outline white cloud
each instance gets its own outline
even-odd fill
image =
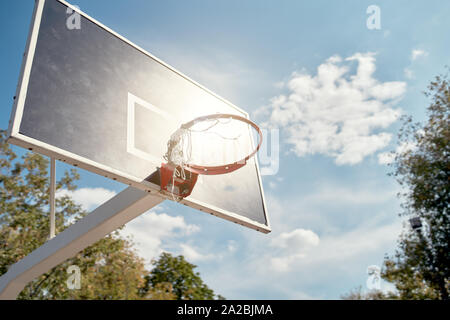
[[[395,198],[396,190],[390,190],[388,187],[387,190],[375,190],[371,188],[363,188],[356,186],[353,189],[343,185],[323,184],[318,189],[311,193],[302,196],[301,201],[310,205],[322,205],[326,203],[331,203],[335,206],[349,205],[353,206],[358,205],[372,205],[384,203]]]
[[[409,79],[413,79],[414,77],[414,73],[411,69],[411,68],[408,67],[404,69],[404,73],[405,77]]]
[[[272,180],[268,182],[269,187],[274,190],[277,189],[279,184],[284,181],[284,178],[275,176],[267,176],[270,177]]]
[[[313,154],[321,154],[332,157],[338,165],[359,163],[366,157],[385,147],[391,141],[391,134],[382,131],[396,121],[400,114],[400,110],[393,107],[404,94],[407,85],[403,82],[381,82],[373,77],[376,68],[375,63],[375,53],[357,53],[353,56],[343,59],[337,55],[331,57],[318,67],[316,75],[311,75],[305,72],[294,73],[287,85],[288,93],[274,97],[271,101],[271,106],[262,108],[253,114],[261,116],[269,113],[269,119],[264,125],[271,127],[282,127],[287,138],[286,142],[292,146],[291,151],[300,157]],[[350,75],[351,65],[354,60],[357,64],[356,74]]]
[[[227,248],[228,252],[233,253],[237,250],[237,246],[236,241],[232,240],[229,240],[228,243]]]
[[[293,254],[291,255],[284,256],[278,257],[274,257],[270,259],[270,264],[273,271],[280,272],[287,272],[291,271],[292,264],[298,259],[304,258],[304,254]]]
[[[180,244],[181,250],[181,254],[189,261],[195,262],[209,260],[214,258],[214,255],[210,254],[201,254],[198,250],[191,246],[186,244]]]
[[[378,163],[383,165],[387,165],[392,163],[394,161],[395,157],[395,153],[389,152],[382,152],[384,153],[380,153],[377,155],[378,159]]]
[[[421,57],[425,57],[428,56],[428,52],[424,50],[420,49],[413,49],[411,53],[411,60],[414,61]]]
[[[308,230],[303,230],[311,234],[306,233],[296,241],[289,237],[292,242],[286,249],[278,252],[267,252],[261,256],[263,261],[270,261],[270,264],[263,264],[259,261],[260,266],[257,268],[259,273],[266,273],[270,270],[281,274],[295,270],[303,270],[303,272],[309,272],[315,270],[318,272],[335,272],[338,270],[330,270],[329,266],[344,267],[352,265],[351,261],[356,261],[365,256],[373,254],[386,247],[395,245],[396,240],[400,234],[401,225],[398,221],[386,225],[374,226],[369,224],[360,226],[353,230],[343,233],[325,235],[320,238],[313,232]],[[297,241],[304,246],[295,251]],[[382,255],[378,258],[382,261]],[[321,277],[318,273],[315,277]]]
[[[78,204],[82,206],[83,209],[89,211],[94,209],[116,195],[116,192],[103,188],[80,188],[72,192],[66,189],[57,191],[56,197],[69,196]]]
[[[326,261],[331,262],[344,262],[348,259],[352,259],[361,255],[376,251],[380,248],[395,244],[401,230],[401,224],[398,220],[390,224],[375,226],[369,224],[360,226],[353,230],[344,234],[335,235],[331,235],[323,238],[321,249],[315,252],[315,257],[310,262],[319,263]]]
[[[312,230],[299,229],[292,230],[294,231],[282,233],[278,236],[272,240],[272,246],[273,246],[285,249],[289,249],[297,251],[302,251],[311,247],[318,245],[320,241],[318,236]]]
[[[278,236],[272,239],[271,246],[281,249],[281,255],[270,258],[270,262],[273,269],[278,272],[285,272],[290,270],[290,266],[297,260],[305,257],[311,248],[318,246],[320,242],[320,240],[317,234],[310,230],[300,229],[292,230],[294,231],[282,233]]]
[[[121,230],[121,235],[126,237],[131,236],[136,245],[136,248],[141,257],[145,259],[149,262],[154,258],[155,258],[166,248],[178,247],[177,241],[179,237],[187,236],[199,231],[199,227],[198,226],[186,223],[183,217],[179,216],[174,217],[164,213],[158,213],[150,211],[138,217],[127,224],[123,230]],[[194,251],[190,251],[191,255],[194,256]]]
[[[405,142],[398,146],[394,152],[383,152],[378,154],[378,160],[379,164],[386,165],[391,164],[395,159],[396,155],[401,154],[403,154],[407,152],[415,150],[417,147],[416,145],[410,142]]]
[[[413,62],[422,57],[424,57],[428,56],[428,52],[424,50],[420,49],[413,49],[411,52],[410,59],[411,61],[410,66],[409,66],[404,69],[404,74],[407,79],[411,79],[410,80],[415,78],[414,72],[412,67],[413,63]]]

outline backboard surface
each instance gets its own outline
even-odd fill
[[[67,28],[66,22],[72,12],[66,2],[57,0],[37,0],[35,14],[10,127],[10,142],[56,158],[131,185],[147,190],[157,191],[160,187],[144,180],[160,166],[171,134],[183,123],[201,115],[217,113],[230,113],[248,117],[246,113],[203,87],[80,11],[80,29]],[[201,176],[190,197],[183,199],[182,203],[263,232],[270,232],[257,160],[253,157],[246,166],[230,174],[214,176]]]

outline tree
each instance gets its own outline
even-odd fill
[[[149,288],[145,288],[145,289],[141,291],[145,299],[154,300],[176,300],[176,296],[173,291],[173,287],[172,287],[171,283],[165,282],[161,282],[163,283],[156,283],[153,287]]]
[[[411,116],[404,118],[404,124],[399,134],[399,140],[403,150],[395,155],[392,174],[404,189],[399,195],[403,200],[401,215],[419,219],[421,227],[405,230],[399,240],[399,246],[393,257],[386,256],[382,276],[386,280],[394,283],[402,299],[449,299],[450,254],[449,250],[450,238],[449,204],[450,190],[450,85],[447,75],[437,77],[430,84],[425,95],[431,99],[431,103],[427,110],[428,114],[428,119],[426,123],[413,123]]]
[[[341,299],[344,300],[378,300],[395,299],[397,298],[395,294],[391,293],[383,293],[382,291],[378,290],[371,290],[367,292],[363,292],[362,287],[360,286],[352,290],[348,293],[341,295]]]
[[[140,290],[145,285],[145,277],[149,272],[145,270],[143,260],[138,257],[132,249],[132,242],[118,237],[118,233],[114,232],[43,275],[30,282],[19,295],[19,299],[138,299]],[[28,152],[20,160],[5,141],[6,132],[0,129],[0,275],[4,274],[10,265],[18,261],[43,244],[47,240],[49,233],[49,223],[48,206],[49,202],[48,167],[48,160],[40,155]],[[87,213],[68,196],[57,197],[56,204],[56,226],[58,231],[62,231],[69,226],[68,221],[80,219]],[[80,268],[82,276],[81,290],[68,290],[66,283],[68,277],[67,268],[71,265],[75,265]],[[78,179],[78,175],[74,169],[65,173],[57,183],[57,189],[76,190],[74,182]]]
[[[194,271],[196,266],[186,261],[183,256],[174,257],[169,253],[162,253],[159,259],[152,261],[153,268],[151,272],[146,278],[146,287],[143,292],[151,291],[150,290],[158,287],[158,285],[164,284],[165,288],[168,288],[177,300],[211,300],[215,298],[220,299],[224,298],[220,296],[216,297],[213,291],[205,284],[203,282],[199,275],[199,273]]]

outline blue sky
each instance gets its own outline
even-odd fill
[[[250,113],[263,126],[280,129],[280,168],[276,175],[262,177],[273,233],[265,235],[167,201],[127,225],[124,233],[134,235],[139,253],[149,261],[163,250],[184,255],[195,264],[208,285],[228,299],[335,299],[356,286],[365,286],[368,266],[382,264],[384,254],[393,252],[401,226],[397,184],[387,174],[387,152],[396,148],[395,134],[399,127],[398,114],[411,114],[418,120],[424,120],[427,100],[422,94],[428,82],[450,64],[450,43],[448,39],[450,3],[443,1],[230,1],[131,1],[81,0],[73,3],[101,22],[187,75]],[[0,128],[7,128],[34,2],[21,0],[0,2],[1,71],[0,84]],[[80,190],[72,195],[88,209],[92,209],[126,186],[81,170]],[[369,30],[366,25],[368,5],[380,7],[381,30]],[[68,166],[58,163],[57,171],[60,175]]]

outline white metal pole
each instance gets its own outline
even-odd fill
[[[0,300],[4,300],[15,299],[17,296],[29,282],[70,258],[74,256],[85,248],[94,243],[138,216],[165,200],[158,193],[150,193],[131,187],[127,188],[86,216],[69,227],[16,263],[10,266],[7,272],[0,277]]]
[[[55,199],[56,179],[55,168],[56,164],[55,162],[55,158],[51,157],[50,179],[50,196],[49,200],[50,204],[50,234],[49,238],[51,239],[55,237]]]

